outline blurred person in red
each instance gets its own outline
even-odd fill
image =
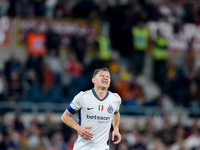
[[[42,68],[43,80],[42,84],[45,89],[49,89],[48,88],[53,86],[54,84],[54,78],[53,74],[50,70],[48,65],[46,64],[44,64]]]
[[[83,71],[83,67],[82,65],[77,58],[75,54],[76,53],[70,52],[68,57],[66,61],[64,63],[64,68],[66,72],[67,70],[67,74],[68,73],[72,76],[78,77],[82,75]]]
[[[71,15],[71,11],[69,12],[67,8],[70,7],[66,4],[68,3],[64,0],[58,0],[58,1],[55,7],[55,12],[54,13],[55,17],[62,17],[60,18],[65,17],[70,17]]]

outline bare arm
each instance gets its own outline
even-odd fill
[[[120,117],[120,113],[119,112],[115,114],[114,113],[113,120],[113,125],[114,129],[112,133],[112,141],[114,141],[114,137],[117,136],[118,139],[116,139],[118,140],[112,143],[117,144],[121,141],[121,134],[119,133],[119,129]]]
[[[68,126],[76,130],[78,130],[76,129],[80,126],[71,118],[72,114],[70,114],[66,109],[65,112],[62,114],[61,118],[62,122],[66,124]]]
[[[68,126],[74,129],[78,132],[81,137],[87,140],[91,140],[92,138],[92,134],[88,131],[86,130],[91,128],[92,127],[81,126],[79,125],[71,118],[72,114],[70,114],[66,109],[65,111],[62,115],[61,118],[62,122],[66,124]]]

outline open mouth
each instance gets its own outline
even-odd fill
[[[100,83],[106,84],[109,82],[104,80]]]

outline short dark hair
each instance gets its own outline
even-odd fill
[[[94,77],[101,71],[106,71],[110,73],[110,70],[106,67],[101,67],[103,68],[95,69],[95,70],[93,74],[93,78]]]

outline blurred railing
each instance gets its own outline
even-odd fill
[[[165,108],[161,107],[142,107],[144,106],[136,107],[129,107],[121,105],[120,109],[120,113],[123,115],[142,115],[142,116],[151,114],[154,115],[172,114],[176,115],[180,114],[188,116],[200,116],[200,109],[198,108],[195,109],[182,107]],[[65,111],[65,110],[69,104],[70,103],[49,103],[39,102],[35,103],[31,102],[0,102],[0,110],[9,111],[13,111],[17,109],[19,109],[25,112],[44,112],[49,110],[55,112],[61,113]]]

